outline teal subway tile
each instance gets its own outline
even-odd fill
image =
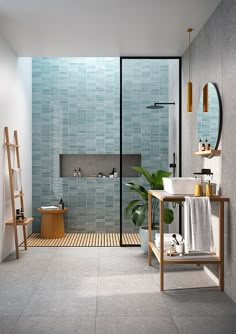
[[[37,142],[40,136],[41,145],[33,145],[33,175],[35,179],[33,183],[33,192],[41,195],[33,198],[33,211],[38,218],[37,208],[41,203],[49,201],[56,201],[61,194],[70,208],[65,218],[66,229],[73,231],[93,231],[97,229],[101,231],[119,231],[119,180],[93,180],[83,179],[78,182],[74,178],[70,180],[60,179],[59,183],[54,173],[59,173],[59,153],[119,153],[120,143],[119,133],[120,129],[119,118],[119,58],[33,58],[32,92],[33,124],[33,141]],[[150,169],[154,163],[158,164],[158,158],[149,156],[157,151],[161,152],[161,166],[167,166],[168,158],[168,133],[166,129],[168,125],[168,118],[163,119],[156,115],[152,117],[146,106],[164,97],[168,101],[168,65],[166,61],[162,66],[159,60],[132,61],[124,61],[123,140],[123,149],[130,153],[142,153],[142,165]],[[125,229],[133,231],[134,227],[128,219],[124,217]],[[125,186],[123,207],[131,197]],[[40,229],[38,220],[34,224],[34,229]],[[167,139],[160,141],[159,134]]]

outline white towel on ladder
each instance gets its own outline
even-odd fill
[[[12,169],[13,173],[14,186],[14,190],[15,192],[19,192],[22,191],[22,185],[21,170],[20,168],[14,168],[16,169]]]
[[[210,251],[212,242],[211,223],[211,205],[210,201],[208,197],[192,197],[186,196],[184,206],[184,230],[185,246],[185,250],[187,253],[192,250],[193,251]]]

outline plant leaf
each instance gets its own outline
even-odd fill
[[[133,200],[129,202],[125,210],[126,216],[127,216],[130,209],[136,204],[142,200],[138,199],[137,200]]]
[[[132,182],[130,182],[126,184],[129,188],[130,191],[133,191],[139,194],[143,199],[147,201],[148,199],[148,193],[146,189],[142,186],[134,183]]]
[[[156,187],[152,189],[161,190],[163,189],[163,179],[161,178],[166,177],[168,177],[173,173],[161,170],[159,170],[154,174],[153,175],[154,181],[154,185],[152,186]]]
[[[145,219],[147,208],[147,204],[142,204],[144,205],[135,205],[137,206],[133,208],[132,213],[132,219],[133,223],[137,226],[139,226],[143,225]]]
[[[146,214],[148,210],[148,191],[142,186],[138,184],[132,183],[134,182],[130,182],[125,185],[129,187],[129,190],[139,194],[143,200],[133,200],[129,202],[126,208],[126,216],[131,208],[132,210],[132,221],[136,226],[140,226],[144,223]],[[145,169],[141,167],[135,166],[133,169],[145,177],[148,182],[153,190],[163,190],[163,182],[162,178],[171,176],[171,172],[161,170],[157,170],[155,173],[151,174]],[[171,224],[174,218],[174,214],[172,210],[168,208],[164,208],[164,224]],[[155,217],[159,217],[159,203],[154,203],[153,201],[152,208],[152,224],[156,224],[154,223]],[[180,205],[182,203],[177,203]]]
[[[146,179],[149,183],[151,185],[153,180],[152,179],[152,175],[145,169],[141,167],[135,166],[131,168],[136,171],[145,177]]]
[[[164,223],[167,224],[171,224],[174,218],[174,215],[173,210],[172,210],[168,208],[164,208]]]

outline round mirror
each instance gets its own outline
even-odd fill
[[[212,150],[217,150],[220,141],[222,122],[222,108],[220,96],[216,85],[212,83],[207,83],[204,87],[201,94],[198,110],[197,123],[198,141],[201,139],[203,143],[207,140]]]

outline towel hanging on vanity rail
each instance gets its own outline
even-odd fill
[[[212,244],[211,218],[211,205],[210,201],[208,197],[192,197],[186,196],[184,206],[184,228],[185,248],[185,252],[194,251],[206,251],[210,252]]]

